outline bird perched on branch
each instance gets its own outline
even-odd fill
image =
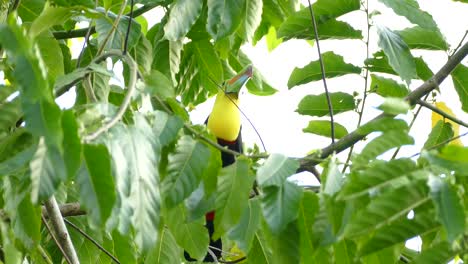
[[[240,117],[240,111],[238,107],[239,97],[239,91],[252,76],[253,72],[253,68],[250,64],[235,76],[223,83],[222,90],[218,92],[212,111],[205,122],[209,131],[216,136],[218,144],[224,146],[233,151],[242,152],[241,124]],[[209,232],[210,240],[210,249],[219,260],[221,253],[222,245],[221,238],[215,241],[211,240],[214,233],[214,224],[215,212],[213,211],[206,214],[206,226]],[[225,152],[221,152],[222,166],[225,167],[235,162],[235,156]],[[212,254],[206,254],[204,262],[214,262]],[[195,260],[185,254],[186,260]]]

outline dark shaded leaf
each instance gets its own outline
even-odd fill
[[[299,206],[299,213],[297,222],[299,231],[301,235],[300,238],[300,251],[301,261],[304,263],[313,263],[314,259],[313,252],[314,254],[313,230],[312,230],[315,217],[319,210],[319,201],[318,197],[315,193],[308,191],[304,191],[302,199]]]
[[[444,241],[435,244],[429,248],[426,249],[422,251],[418,257],[412,262],[416,264],[435,263],[447,263],[451,260],[453,259],[456,254],[457,253],[452,250],[452,248],[449,242]]]
[[[63,146],[64,152],[63,157],[66,166],[68,179],[74,179],[77,172],[80,166],[81,162],[81,144],[80,139],[78,133],[78,125],[72,110],[65,110],[62,115],[62,124],[64,137]]]
[[[459,97],[460,103],[461,101],[463,111],[468,112],[468,67],[462,64],[459,64],[452,72],[451,74],[454,85]]]

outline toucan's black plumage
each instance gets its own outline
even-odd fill
[[[240,112],[238,108],[238,92],[242,87],[252,76],[252,67],[248,66],[237,75],[224,83],[224,89],[218,93],[211,113],[205,122],[208,128],[217,138],[218,144],[236,152],[242,153],[242,142],[240,118]],[[206,214],[206,226],[209,233],[211,250],[219,260],[221,256],[222,242],[220,237],[218,240],[213,241],[215,212],[213,211]],[[221,152],[222,166],[225,167],[235,163],[235,156],[225,152]],[[206,262],[214,262],[213,258],[208,252],[203,261]],[[183,253],[187,261],[196,261],[189,256],[187,252]]]

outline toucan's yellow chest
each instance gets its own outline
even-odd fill
[[[212,111],[208,119],[208,129],[218,138],[228,141],[234,141],[237,139],[240,129],[241,124],[240,121],[240,113],[238,108],[236,105],[238,104],[238,100],[237,96],[231,95],[227,95],[223,92],[218,92]]]

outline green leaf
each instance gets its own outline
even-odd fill
[[[267,264],[274,263],[274,258],[273,251],[269,244],[268,245],[267,240],[265,237],[264,232],[262,232],[258,231],[254,236],[252,243],[252,247],[248,255],[247,262],[247,263],[252,264]]]
[[[272,249],[274,253],[274,263],[299,263],[300,259],[300,250],[298,246],[300,242],[300,234],[297,226],[297,222],[293,221],[288,224],[279,234],[274,235],[271,239]]]
[[[312,6],[317,23],[317,25],[320,39],[325,39],[326,35],[333,36],[337,36],[355,38],[359,35],[359,38],[362,38],[360,31],[354,29],[346,23],[334,19],[337,17],[359,9],[360,5],[359,1],[353,0],[320,0],[315,2]],[[288,39],[293,38],[297,38],[314,39],[314,33],[311,24],[311,20],[309,8],[305,7],[299,11],[289,16],[281,25],[278,30],[278,36]]]
[[[177,137],[179,130],[183,127],[183,123],[182,119],[175,115],[170,115],[165,112],[161,111],[156,111],[154,114],[154,119],[153,130],[155,134],[159,139],[159,143],[160,143],[162,147],[166,146],[173,142]]]
[[[453,70],[451,74],[454,85],[459,97],[460,103],[461,101],[463,111],[468,112],[468,67],[462,64],[458,64],[458,66]]]
[[[74,179],[77,172],[80,166],[81,162],[81,144],[80,139],[78,133],[78,125],[72,110],[65,110],[62,115],[62,124],[64,137],[63,146],[64,152],[63,157],[66,166],[68,179]]]
[[[268,52],[271,52],[278,46],[283,42],[283,39],[278,37],[277,34],[277,33],[274,27],[270,27],[268,30],[268,34],[267,34],[265,39],[266,41]]]
[[[188,252],[192,258],[198,259],[202,259],[206,254],[209,242],[209,235],[207,230],[203,223],[199,221],[187,223],[186,220],[186,213],[184,205],[178,205],[167,212],[166,217],[166,223],[178,244]]]
[[[26,193],[23,197],[17,208],[16,216],[13,222],[13,228],[15,234],[19,239],[27,248],[31,249],[39,243],[41,236],[41,207],[38,205],[33,205],[30,194]]]
[[[445,241],[441,241],[443,242],[436,243],[434,244],[430,247],[422,251],[419,255],[419,256],[412,262],[416,264],[435,263],[447,263],[455,257],[456,253],[452,249],[451,244]]]
[[[214,222],[215,232],[212,239],[217,239],[238,224],[245,209],[248,205],[248,198],[253,185],[254,178],[249,169],[249,163],[247,159],[241,158],[237,158],[235,163],[227,167],[223,168],[218,176],[217,194],[215,203],[216,207],[216,215]]]
[[[171,41],[163,39],[163,31],[162,28],[156,37],[153,52],[153,60],[152,69],[157,70],[161,72],[175,84],[175,76],[182,68],[180,64],[181,60],[181,51],[183,47],[182,41]]]
[[[243,9],[245,5],[245,0],[234,1],[224,0],[207,0],[208,11],[207,30],[213,38],[216,41],[233,33],[241,23],[244,18]]]
[[[3,248],[4,256],[5,263],[13,263],[17,264],[22,263],[23,259],[22,255],[20,250],[16,249],[15,245],[15,241],[13,230],[10,229],[8,224],[2,221],[1,223],[0,221],[0,229],[2,237]]]
[[[319,40],[336,39],[361,39],[363,38],[361,30],[354,29],[351,25],[345,22],[332,19],[330,19],[324,22],[317,24],[317,31]],[[310,15],[307,9],[307,13],[303,13],[304,18],[302,19],[305,26],[298,27],[297,25],[293,25],[289,22],[285,21],[278,30],[278,38],[283,38],[286,40],[294,38],[300,39],[313,40],[315,39],[315,33],[311,25]]]
[[[62,181],[66,180],[66,170],[64,162],[59,149],[54,146],[50,146],[46,145],[44,138],[40,138],[37,149],[30,163],[31,177],[31,186],[32,184],[31,197],[33,202],[37,203],[51,196]]]
[[[145,76],[145,85],[146,83],[145,89],[151,96],[156,95],[162,98],[163,99],[170,97],[174,97],[175,95],[175,90],[171,80],[167,78],[167,76],[160,72],[156,70],[152,70],[149,74]]]
[[[395,97],[402,98],[406,96],[409,92],[409,89],[404,85],[399,83],[392,79],[385,78],[374,74],[371,74],[371,80],[370,91],[376,93],[381,96],[386,97]]]
[[[271,154],[262,166],[258,169],[257,174],[257,179],[260,186],[263,187],[274,186],[281,187],[289,176],[296,173],[296,171],[299,167],[299,162],[295,159],[289,158],[281,154]]]
[[[458,195],[456,188],[444,180],[436,176],[430,176],[428,184],[431,192],[431,196],[437,212],[437,217],[444,227],[447,232],[447,240],[452,243],[464,233],[465,227],[465,210],[461,202],[463,198]]]
[[[370,194],[371,192],[378,191],[392,185],[397,180],[402,180],[403,178],[410,177],[413,172],[417,169],[416,165],[411,159],[396,159],[388,161],[382,161],[378,160],[370,163],[366,169],[362,171],[353,171],[347,178],[347,182],[343,187],[337,199],[352,199],[364,195]]]
[[[110,215],[116,199],[114,180],[111,174],[111,167],[110,156],[105,146],[101,145],[89,145],[87,144],[83,146],[84,161],[77,177],[76,181],[80,191],[80,199],[84,207],[86,207],[94,224],[100,225],[104,224],[107,219]]]
[[[377,30],[379,36],[378,45],[384,52],[388,58],[390,66],[392,67],[405,82],[409,83],[411,79],[417,76],[415,63],[410,51],[407,45],[400,36],[389,29],[385,27],[378,27]]]
[[[199,16],[203,5],[203,0],[177,0],[172,3],[168,20],[164,27],[165,34],[165,38],[171,41],[181,40],[189,31]]]
[[[468,168],[468,147],[462,147],[454,145],[446,145],[439,151],[441,152],[431,151],[430,152],[424,151],[422,152],[421,156],[426,159],[432,164],[437,165],[441,167],[449,169],[461,174],[462,175],[466,175]]]
[[[19,98],[15,98],[14,100],[8,102],[2,103],[0,103],[0,131],[10,131],[11,128],[16,126],[16,122],[21,118],[23,114],[21,110],[21,104]]]
[[[408,28],[400,31],[396,31],[401,37],[404,41],[409,47],[411,49],[417,49],[438,50],[443,50],[445,51],[449,49],[449,45],[448,44],[440,32],[418,26],[410,28]]]
[[[376,107],[386,113],[391,115],[406,114],[410,108],[410,106],[408,102],[400,98],[391,97],[387,97],[383,103],[378,107]]]
[[[303,197],[299,206],[299,210],[298,221],[297,221],[300,234],[300,252],[302,263],[313,263],[314,259],[313,254],[314,250],[313,233],[313,225],[315,217],[319,210],[319,201],[318,197],[315,193],[308,191],[304,191]]]
[[[314,134],[331,138],[331,122],[326,120],[314,120],[310,121],[307,127],[303,129],[303,132],[311,133]],[[334,135],[336,139],[339,139],[343,137],[348,134],[348,132],[346,128],[342,125],[336,122],[333,123],[334,129]]]
[[[357,132],[362,135],[366,135],[372,133],[370,132],[380,131],[384,132],[392,130],[397,130],[401,131],[408,130],[408,126],[406,122],[405,121],[400,119],[396,119],[392,117],[384,117],[374,120],[372,120],[362,126],[358,128]]]
[[[428,212],[420,213],[415,213],[414,217],[411,220],[404,216],[390,224],[376,230],[368,241],[367,240],[360,250],[359,254],[362,256],[368,255],[389,247],[398,245],[398,244],[406,242],[407,240],[435,229],[441,225],[434,220],[434,214],[432,210]]]
[[[150,250],[156,242],[159,222],[161,200],[160,195],[159,183],[160,175],[157,169],[160,157],[161,147],[158,140],[151,127],[143,117],[139,115],[135,115],[134,125],[128,127],[121,124],[117,125],[110,129],[103,141],[107,145],[109,152],[112,156],[112,167],[120,206],[119,210],[114,210],[110,220],[113,223],[107,223],[113,228],[116,224],[121,233],[128,233],[131,223],[135,231],[135,243],[144,251]]]
[[[181,253],[176,241],[174,237],[168,228],[163,227],[159,234],[157,243],[153,250],[145,260],[145,264],[151,264],[155,263],[162,264],[167,264],[178,263],[181,261],[180,258]]]
[[[425,186],[424,181],[417,181],[410,185],[406,185],[388,192],[386,192],[373,198],[365,208],[356,212],[354,216],[348,224],[345,231],[346,235],[350,237],[366,235],[371,231],[389,224],[406,214],[411,210],[421,205],[429,200],[427,193],[427,186]]]
[[[260,24],[261,20],[263,4],[263,0],[245,0],[245,18],[239,29],[243,32],[244,38],[245,39],[249,42],[251,42],[253,37],[256,30]]]
[[[45,32],[37,36],[36,41],[37,46],[41,55],[42,60],[44,63],[46,68],[49,81],[53,83],[57,77],[64,74],[64,65],[63,61],[64,61],[62,52],[58,42],[53,36],[50,32]]]
[[[341,172],[338,166],[336,157],[332,156],[328,162],[322,173],[323,179],[325,180],[323,184],[322,185],[322,192],[330,196],[333,196],[336,192],[340,191],[342,184],[343,186],[344,176]]]
[[[353,159],[353,163],[361,165],[366,165],[372,160],[376,159],[380,155],[393,148],[398,147],[405,145],[409,145],[414,144],[414,139],[408,135],[406,131],[391,130],[382,134],[374,139],[366,145],[360,154]]]
[[[1,162],[0,163],[0,175],[7,175],[15,172],[27,165],[31,160],[36,150],[34,147],[30,147],[20,152],[14,156],[5,160]]]
[[[334,53],[330,51],[322,54],[322,57],[325,69],[325,74],[326,78],[330,78],[337,77],[349,74],[361,74],[361,68],[344,62],[343,57]],[[295,86],[308,83],[312,81],[318,81],[322,79],[322,74],[319,60],[311,62],[303,68],[295,68],[291,74],[288,83],[288,88],[291,88]]]
[[[430,14],[420,9],[418,4],[416,0],[379,0],[390,8],[397,14],[406,18],[411,22],[420,26],[421,27],[426,29],[439,31],[437,25]]]
[[[335,263],[353,263],[355,259],[357,251],[357,248],[356,243],[351,240],[345,239],[338,242],[333,245],[334,253],[334,259]]]
[[[303,98],[300,102],[298,107],[297,112],[302,115],[308,115],[321,117],[322,116],[329,115],[328,106],[325,93],[318,95],[308,95]],[[353,96],[349,94],[341,92],[334,93],[329,94],[334,115],[345,112],[355,109],[355,102]]]
[[[117,230],[113,230],[111,240],[112,240],[115,257],[122,263],[137,263],[137,250],[135,245],[133,242],[133,236],[130,234],[122,234]]]
[[[302,196],[302,189],[293,183],[285,181],[282,186],[270,186],[263,188],[263,193],[261,198],[263,214],[268,225],[274,234],[280,234],[287,226],[290,223],[297,218],[299,206]]]
[[[110,11],[105,12],[102,8],[98,8],[98,11],[102,13],[100,18],[96,19],[96,31],[98,35],[97,39],[100,46],[105,45],[106,50],[116,49],[123,50],[124,44],[126,38],[128,25],[130,18],[126,16],[122,16],[114,29],[114,24],[118,16]],[[132,25],[129,32],[128,37],[128,49],[132,48],[136,45],[141,34],[141,27],[139,23],[132,18]]]
[[[176,146],[175,152],[170,154],[168,157],[168,163],[167,174],[162,183],[162,187],[165,198],[166,205],[171,208],[179,204],[193,192],[197,187],[202,179],[204,170],[207,166],[207,161],[209,157],[210,153],[209,149],[203,144],[193,139],[189,136],[186,135],[181,137]]]
[[[429,149],[439,145],[440,144],[453,137],[454,133],[452,127],[452,126],[449,122],[445,122],[441,120],[440,119],[432,129],[423,147],[423,149]],[[440,147],[444,145],[445,144],[441,145],[440,146]]]
[[[141,35],[135,48],[134,49],[133,54],[134,52],[133,58],[134,58],[139,70],[141,74],[146,75],[151,71],[151,67],[153,63],[153,48],[151,42],[143,35]],[[126,79],[129,77],[125,77]]]
[[[32,39],[41,34],[42,31],[48,30],[55,25],[61,25],[65,23],[68,19],[72,17],[73,13],[73,9],[69,8],[54,6],[47,4],[40,14],[33,22],[29,30],[29,34]]]
[[[237,246],[244,252],[249,252],[256,232],[260,225],[261,216],[261,212],[260,201],[257,197],[248,201],[248,205],[245,209],[240,219],[239,223],[230,230],[228,234],[229,239],[236,241]]]

